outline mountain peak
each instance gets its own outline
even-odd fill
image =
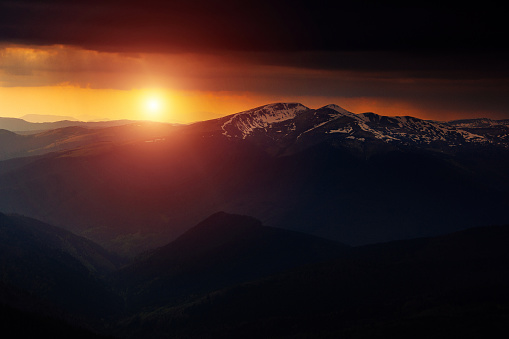
[[[259,117],[264,116],[268,116],[274,118],[268,120],[273,120],[277,121],[282,120],[287,120],[284,118],[294,117],[297,113],[302,111],[309,110],[309,108],[299,103],[272,103],[266,105],[260,106],[249,110],[243,111],[238,113],[233,116],[234,118],[239,116],[254,115]]]
[[[254,110],[262,109],[283,110],[299,109],[300,110],[309,109],[309,108],[300,103],[285,103],[279,102],[281,103],[272,103],[260,106],[256,108],[246,111],[247,112]]]
[[[256,129],[260,128],[264,129],[268,127],[272,124],[281,122],[293,119],[301,112],[309,110],[309,108],[299,103],[273,103],[235,114],[222,125],[223,135],[230,137],[240,137],[243,139],[250,134]]]
[[[330,104],[323,107],[321,108],[324,109],[331,109],[337,111],[338,113],[345,114],[351,114],[353,113],[349,111],[336,104]]]

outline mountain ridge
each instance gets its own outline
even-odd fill
[[[70,116],[55,115],[45,114],[26,114],[18,118],[33,123],[41,123],[39,122],[46,123],[62,121],[78,121],[80,120]]]
[[[213,133],[220,134],[228,138],[238,138],[267,146],[272,154],[286,154],[301,150],[303,144],[300,139],[313,140],[320,142],[326,140],[340,141],[346,144],[350,143],[354,149],[365,143],[381,143],[395,148],[416,147],[451,152],[455,152],[457,148],[492,146],[509,148],[509,120],[495,120],[484,118],[454,120],[447,122],[421,119],[409,116],[385,116],[370,112],[362,113],[353,113],[336,104],[329,104],[316,109],[312,109],[301,104],[280,102],[268,104],[219,118],[180,126],[185,130],[191,130],[197,126],[209,125]],[[64,127],[77,126],[92,128],[101,128],[128,124],[135,122],[126,120],[99,122],[64,121],[49,123],[26,123],[24,128],[17,126],[24,120],[12,118],[0,118],[0,127],[12,131],[30,130],[34,131]],[[9,127],[3,122],[10,122]],[[276,145],[268,146],[269,142]],[[10,126],[14,123],[17,127]]]
[[[279,143],[280,153],[287,154],[284,149],[290,149],[299,143],[301,138],[325,140],[330,139],[356,143],[382,143],[399,148],[404,147],[415,147],[441,150],[450,152],[457,148],[472,146],[496,146],[509,148],[509,128],[505,128],[506,124],[504,120],[496,121],[491,119],[489,124],[483,123],[482,127],[490,129],[498,128],[497,135],[480,129],[475,129],[483,119],[476,119],[446,122],[426,120],[408,116],[385,116],[372,113],[353,113],[335,104],[326,105],[317,109],[311,109],[301,104],[295,103],[276,103],[262,106],[222,118],[226,121],[221,126],[224,135],[229,138],[252,139],[254,143],[263,144],[270,142]]]
[[[288,224],[294,230],[316,235],[353,245],[450,232],[456,224],[467,227],[506,222],[507,194],[509,187],[509,151],[507,147],[507,127],[499,125],[474,131],[410,117],[386,117],[370,113],[354,114],[334,104],[311,110],[297,103],[267,105],[221,118],[185,125],[134,124],[95,130],[90,134],[79,127],[47,132],[43,135],[60,138],[59,133],[66,136],[54,146],[43,149],[56,152],[0,162],[0,209],[9,213],[16,212],[65,228],[125,254],[134,255],[174,239],[218,209],[255,217],[267,225],[283,228]]]
[[[14,132],[19,132],[34,133],[52,129],[67,127],[78,126],[93,128],[98,128],[122,125],[138,122],[131,120],[124,119],[122,120],[117,120],[94,122],[87,122],[75,120],[63,120],[51,122],[30,122],[20,118],[0,117],[0,129],[5,129]]]

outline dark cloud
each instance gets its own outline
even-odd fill
[[[324,70],[340,70],[344,71],[353,70],[365,73],[372,73],[377,77],[400,78],[429,78],[452,79],[466,79],[509,78],[509,52],[502,51],[495,53],[486,51],[456,52],[440,52],[382,51],[300,51],[296,52],[262,52],[238,53],[236,57],[265,65],[286,66],[309,69]]]
[[[311,50],[334,51],[357,50],[436,50],[469,51],[481,49],[494,51],[506,48],[503,42],[504,23],[503,12],[484,3],[482,8],[477,4],[462,4],[448,7],[446,2],[404,5],[382,5],[375,1],[291,1],[287,0],[257,1],[250,0],[240,1],[225,0],[221,1],[158,1],[154,0],[136,1],[65,1],[57,0],[35,1],[1,1],[0,2],[0,40],[37,44],[73,44],[88,48],[129,51],[225,50],[264,51],[294,51]]]
[[[256,63],[283,65],[302,68],[331,69],[385,72],[402,72],[411,77],[499,77],[508,75],[507,57],[509,45],[505,44],[505,11],[484,1],[482,7],[478,4],[441,1],[437,3],[430,2],[401,5],[397,2],[359,1],[341,1],[239,0],[208,1],[202,0],[172,1],[150,0],[141,1],[81,0],[0,0],[0,41],[38,45],[66,44],[102,51],[121,52],[197,52],[242,53]]]

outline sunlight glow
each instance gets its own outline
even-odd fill
[[[146,104],[147,105],[147,109],[151,112],[156,112],[160,110],[161,108],[161,104],[160,100],[153,98],[151,99],[149,99]]]
[[[146,101],[145,105],[146,113],[147,115],[153,118],[159,116],[162,110],[162,103],[160,99],[156,98],[151,98]]]
[[[165,114],[166,108],[166,100],[163,99],[164,96],[157,94],[151,94],[144,97],[143,100],[142,106],[143,113],[146,119],[151,120],[159,120],[163,119]]]

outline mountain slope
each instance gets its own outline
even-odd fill
[[[396,242],[352,249],[340,259],[290,271],[277,276],[225,289],[177,306],[165,307],[129,319],[121,333],[126,337],[135,337],[141,334],[145,337],[158,338],[164,335],[182,338],[258,338],[262,337],[281,338],[389,338],[449,338],[452,334],[467,338],[476,338],[481,335],[502,339],[508,327],[509,303],[507,262],[508,256],[509,226],[473,229],[441,237]]]
[[[0,130],[0,160],[5,160],[13,158],[41,155],[53,152],[78,148],[121,143],[158,140],[171,132],[174,126],[169,124],[145,122],[135,123],[126,123],[120,126],[88,128],[77,126],[64,127],[26,135],[21,135],[5,130]]]
[[[101,275],[112,272],[121,263],[119,259],[87,240],[73,235],[68,232],[29,218],[0,214],[0,260],[2,267],[1,285],[2,289],[3,303],[22,308],[28,307],[27,311],[33,311],[32,307],[39,308],[46,304],[49,314],[60,311],[63,315],[68,312],[74,315],[95,319],[109,315],[121,306],[121,302],[100,279]],[[22,298],[17,297],[18,293],[26,296]]]
[[[24,312],[14,308],[0,304],[0,316],[3,332],[22,337],[49,337],[57,339],[66,339],[70,338],[81,339],[97,339],[106,338],[90,331],[71,324],[61,319],[45,316],[32,312]]]
[[[209,217],[171,243],[154,251],[147,257],[123,269],[117,274],[116,281],[120,290],[125,291],[126,301],[132,307],[166,305],[192,294],[201,294],[225,287],[275,274],[294,267],[319,262],[340,256],[346,252],[347,247],[340,244],[303,234],[264,226],[254,218],[220,212]]]

